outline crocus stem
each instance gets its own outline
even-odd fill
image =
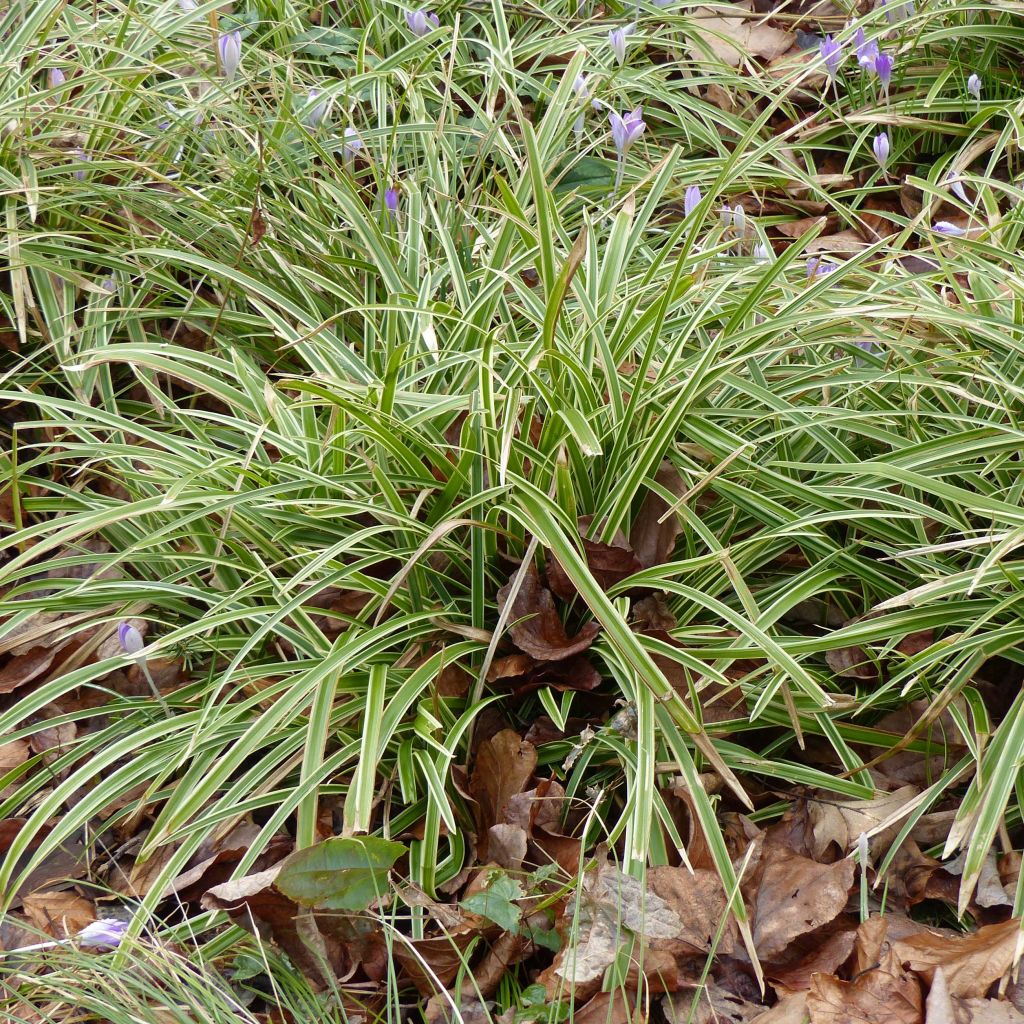
[[[154,696],[160,705],[166,717],[172,717],[170,709],[159,690],[148,668],[145,658],[139,658],[136,663],[145,677]]]
[[[622,183],[624,175],[624,156],[620,154],[617,158],[614,190],[617,191],[620,187]]]

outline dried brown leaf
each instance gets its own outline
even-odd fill
[[[24,897],[22,905],[27,918],[35,927],[58,939],[68,938],[74,935],[97,918],[93,904],[73,892],[49,890],[32,893]]]
[[[682,923],[682,930],[677,938],[690,945],[696,951],[707,952],[711,949],[715,935],[727,913],[727,898],[718,874],[713,870],[696,869],[692,872],[684,867],[659,866],[648,870],[648,884],[651,891],[662,899],[677,915]],[[718,956],[732,953],[735,939],[734,928],[726,926],[717,949]]]
[[[594,620],[584,625],[575,637],[569,637],[558,615],[551,592],[542,585],[535,568],[530,566],[512,604],[509,631],[513,640],[520,649],[540,661],[557,661],[581,653],[590,647],[600,627]],[[504,611],[514,585],[514,580],[500,589],[498,593],[499,610]]]
[[[679,517],[675,512],[663,519],[671,506],[654,490],[648,490],[630,529],[629,542],[640,565],[645,569],[667,562],[674,550],[677,537],[682,531]],[[655,481],[665,489],[678,497],[682,497],[687,491],[686,485],[672,462],[665,459],[655,474]]]
[[[509,801],[515,796],[523,792],[530,781],[537,764],[537,751],[533,745],[522,740],[516,731],[506,729],[480,744],[469,786],[470,794],[478,804],[479,836],[486,836],[492,825],[508,822]],[[480,858],[487,860],[486,849],[481,849]]]
[[[0,671],[0,694],[6,694],[34,680],[45,673],[53,663],[57,651],[56,647],[35,647],[26,653],[11,657]]]
[[[791,48],[795,40],[795,34],[770,27],[755,15],[748,18],[698,15],[691,18],[691,38],[690,51],[694,60],[705,59],[706,50],[710,50],[719,60],[733,67],[737,67],[746,56],[756,56],[768,61],[775,60]],[[750,10],[750,3],[733,3],[732,8],[736,11]]]
[[[894,970],[880,967],[867,971],[849,983],[830,975],[818,974],[813,977],[806,1004],[810,1024],[922,1024],[922,992],[917,981],[896,966]]]
[[[766,851],[763,869],[754,893],[754,916],[753,939],[759,956],[767,961],[784,952],[792,941],[799,936],[815,930],[838,916],[845,908],[855,873],[853,860],[845,859],[834,864],[820,864],[780,847],[768,846]]]
[[[598,584],[606,590],[642,569],[641,564],[622,532],[617,530],[610,544],[585,538],[586,533],[591,532],[593,525],[593,516],[581,517],[578,522],[579,540],[587,566]],[[557,560],[549,554],[546,565],[546,574],[549,587],[558,596],[567,601],[577,597],[576,589]]]
[[[838,846],[840,854],[844,856],[854,848],[861,833],[868,833],[906,806],[919,794],[917,788],[909,785],[890,793],[884,793],[868,800],[844,801],[825,799],[810,799],[807,804],[808,815],[812,828],[812,856],[820,861],[833,843]],[[871,856],[876,856],[886,851],[898,832],[902,822],[898,822],[870,839]]]
[[[15,740],[0,744],[0,773],[4,773],[20,766],[29,758],[31,751],[28,743],[23,740]]]
[[[604,863],[595,871],[587,872],[583,884],[583,896],[578,917],[577,941],[575,947],[567,943],[556,957],[554,973],[573,986],[594,982],[601,978],[632,934],[643,939],[677,939],[683,934],[683,924],[678,915],[666,901],[649,890],[645,892],[641,882],[625,874],[612,865]]]
[[[950,995],[962,998],[979,998],[984,996],[991,985],[1003,977],[1012,966],[1017,942],[1020,935],[1020,919],[1013,918],[1000,924],[984,926],[971,934],[952,936],[927,932],[893,942],[893,951],[898,960],[930,982],[936,969],[942,967]]]

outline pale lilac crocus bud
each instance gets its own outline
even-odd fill
[[[344,159],[349,162],[353,161],[358,152],[362,150],[364,145],[355,128],[351,126],[347,126],[344,130],[344,138],[343,151]]]
[[[967,232],[966,229],[947,221],[938,221],[933,226],[933,230],[941,234],[954,237],[964,236]]]
[[[118,947],[129,927],[128,923],[110,919],[101,919],[90,923],[76,934],[74,941],[79,945],[94,948],[105,948],[110,949]]]
[[[687,186],[684,196],[684,213],[687,217],[691,215],[700,203],[702,198],[701,192],[698,186],[694,185]]]
[[[732,224],[732,209],[728,204],[724,204],[720,212],[720,224],[723,229],[727,229]]]
[[[633,32],[634,28],[633,23],[626,26],[610,30],[608,36],[609,42],[617,61],[620,65],[625,62],[626,54],[627,36]]]
[[[872,69],[879,54],[878,42],[874,40],[866,41],[863,27],[858,27],[853,38],[857,61],[859,66],[866,69]]]
[[[48,87],[52,89],[58,88],[64,85],[66,81],[66,77],[63,71],[58,68],[51,68],[48,72]]]
[[[833,272],[837,269],[837,265],[823,260],[818,257],[813,257],[807,262],[806,269],[806,275],[808,278],[825,276]]]
[[[732,212],[732,226],[736,234],[742,238],[744,236],[746,227],[746,218],[745,211],[742,204],[737,203]]]
[[[384,197],[384,201],[385,207],[389,214],[397,218],[399,206],[399,192],[396,187],[392,186],[385,190]]]
[[[880,167],[884,170],[888,162],[891,150],[889,138],[886,132],[883,131],[874,138],[872,145],[873,152]]]
[[[118,627],[117,635],[119,644],[124,652],[134,657],[139,655],[145,647],[145,643],[139,630],[129,622],[122,622]]]
[[[308,109],[303,121],[306,126],[313,129],[319,126],[323,120],[327,109],[328,101],[324,100],[317,102],[321,90],[314,89],[310,89],[307,100],[315,105]]]
[[[982,86],[982,80],[978,74],[972,73],[967,80],[967,90],[974,99],[980,101]]]
[[[586,76],[585,74],[581,73],[576,76],[573,85],[573,90],[577,98],[577,102],[584,107],[591,98]],[[585,114],[580,112],[574,122],[573,129],[577,145],[579,145],[585,126]]]
[[[427,35],[433,29],[439,28],[439,17],[434,13],[420,9],[415,11],[405,11],[405,17],[408,28],[415,36],[420,37]]]
[[[873,65],[873,71],[878,77],[884,91],[888,92],[890,82],[894,65],[894,60],[892,56],[884,51],[881,51],[875,59]]]
[[[198,5],[192,0],[178,0],[179,6],[184,13],[188,14],[196,10]]]
[[[241,61],[242,43],[241,34],[239,30],[222,34],[218,41],[218,50],[222,72],[225,78],[229,81],[233,80]]]
[[[969,199],[962,183],[953,171],[949,171],[945,180],[946,184],[951,192],[964,203],[968,203]]]
[[[83,149],[79,148],[69,149],[69,155],[83,162],[89,162],[91,158]],[[79,181],[84,181],[86,176],[85,169],[79,169],[72,172],[75,179]]]
[[[756,263],[761,264],[768,264],[771,260],[771,251],[765,243],[761,242],[755,245],[753,251],[753,257]]]
[[[835,82],[838,71],[843,61],[842,45],[830,35],[826,35],[819,45],[819,53],[825,65],[826,71],[831,82]]]

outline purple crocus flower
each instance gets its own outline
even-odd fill
[[[420,37],[427,35],[430,31],[439,27],[439,17],[434,13],[420,9],[415,11],[405,11],[405,18],[409,29],[415,36]]]
[[[806,269],[806,275],[808,278],[825,276],[833,272],[838,269],[837,265],[833,263],[827,262],[818,257],[813,257],[807,262]]]
[[[873,152],[877,161],[882,169],[884,170],[887,164],[891,150],[889,138],[887,132],[883,131],[876,136],[872,143]]]
[[[937,221],[933,226],[933,230],[941,234],[954,237],[964,236],[968,230],[947,221]]]
[[[745,211],[742,204],[737,203],[732,211],[732,226],[736,234],[741,238],[744,236],[746,227],[746,218]]]
[[[218,50],[222,72],[229,82],[233,79],[240,64],[242,47],[241,33],[238,29],[231,32],[222,34],[218,41]]]
[[[89,924],[75,935],[75,942],[82,946],[94,948],[117,948],[122,940],[129,926],[127,922],[110,919],[99,919]]]
[[[872,69],[879,54],[879,46],[876,40],[866,40],[863,27],[858,27],[853,38],[853,43],[858,64],[861,68]]]
[[[945,182],[951,192],[964,203],[968,203],[969,199],[962,183],[952,170],[946,176]]]
[[[894,60],[892,56],[884,51],[881,51],[874,60],[872,69],[878,77],[884,91],[888,92],[890,82],[894,65]]]
[[[608,39],[617,61],[620,65],[625,62],[626,54],[626,45],[627,36],[631,34],[635,28],[632,23],[623,27],[613,29],[609,31]]]
[[[646,125],[642,118],[642,107],[639,106],[621,116],[613,111],[609,112],[609,117],[614,145],[620,158],[624,157],[632,145],[645,131]]]
[[[129,622],[123,622],[119,624],[117,634],[119,643],[123,651],[132,656],[138,656],[146,645],[139,630]]]
[[[63,71],[58,68],[49,68],[47,79],[49,88],[54,89],[64,85],[66,81],[66,77]]]
[[[384,201],[385,207],[389,214],[397,218],[399,206],[399,190],[394,185],[385,190],[384,197]]]
[[[761,264],[768,264],[771,260],[771,251],[765,243],[759,242],[754,247],[752,255],[756,263]]]
[[[684,196],[684,213],[687,217],[691,215],[700,203],[702,198],[701,192],[698,186],[694,185],[687,186]]]
[[[826,35],[819,45],[819,54],[824,62],[829,79],[834,83],[839,69],[843,61],[842,45],[830,35]]]
[[[967,80],[967,89],[970,94],[975,100],[980,101],[982,86],[982,81],[980,77],[977,73],[972,73]]]
[[[628,112],[621,116],[614,111],[609,111],[609,117],[612,135],[617,154],[617,163],[615,183],[616,188],[621,184],[624,171],[624,165],[625,157],[629,149],[645,130],[646,126],[642,118],[642,107],[638,106],[633,110]]]

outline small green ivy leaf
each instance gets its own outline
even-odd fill
[[[492,876],[487,888],[468,897],[461,901],[460,906],[467,911],[489,919],[506,931],[514,933],[518,931],[522,910],[514,901],[523,898],[525,893],[519,882],[511,878],[503,872],[495,872]]]

